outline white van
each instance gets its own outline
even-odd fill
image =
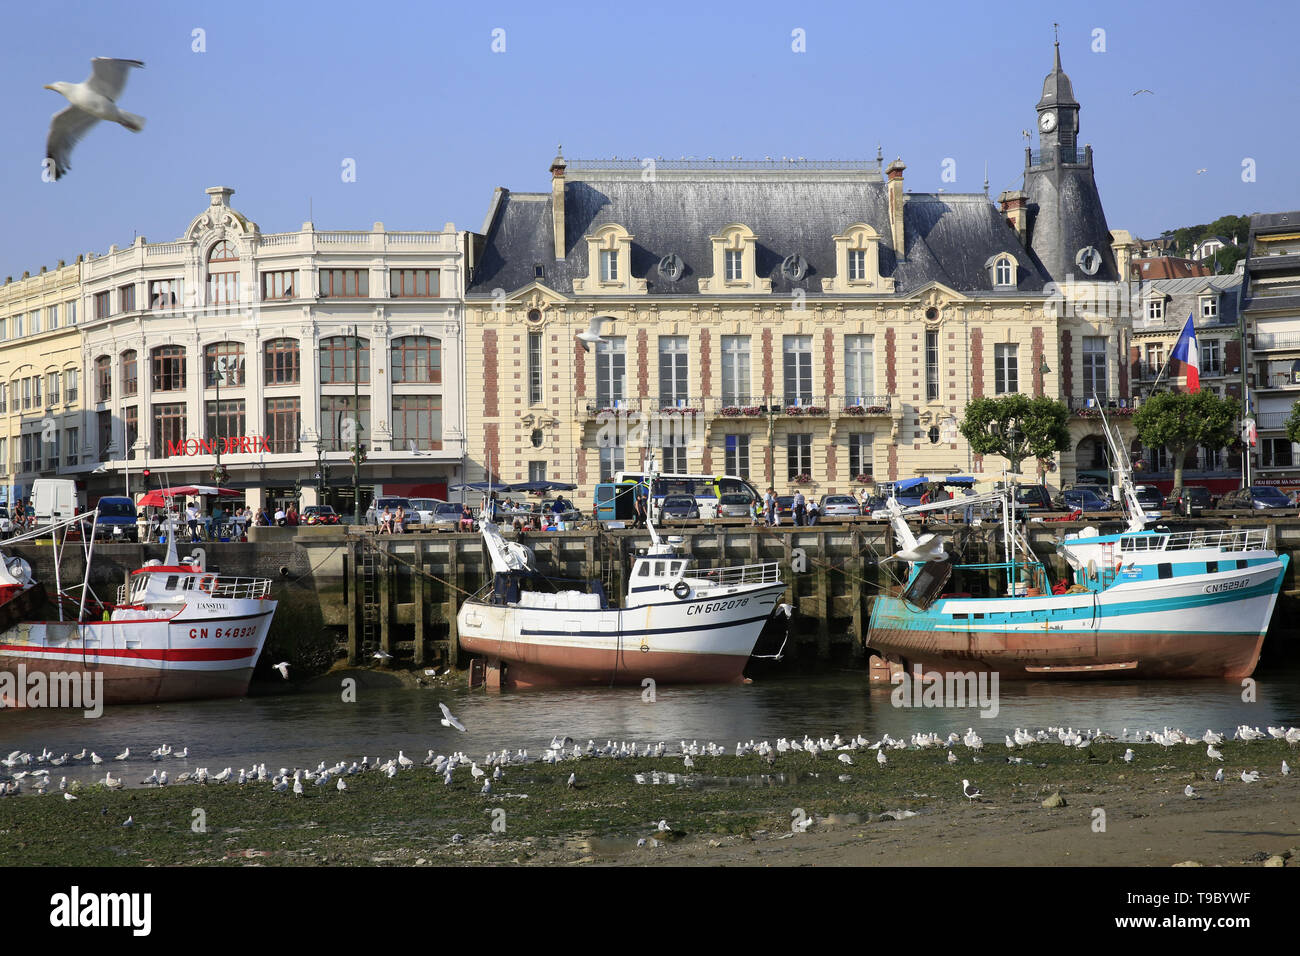
[[[36,524],[41,526],[73,517],[81,503],[75,481],[71,479],[36,479],[33,483],[31,495],[31,504],[34,511]]]

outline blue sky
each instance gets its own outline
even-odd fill
[[[872,158],[879,142],[887,159],[904,158],[908,189],[980,191],[987,161],[991,195],[1021,185],[1024,139],[1051,60],[1052,22],[1060,22],[1063,61],[1081,105],[1081,139],[1094,145],[1096,171],[1109,225],[1144,236],[1228,214],[1298,208],[1299,102],[1293,56],[1300,14],[1292,4],[902,4],[751,2],[741,4],[519,3],[227,3],[103,3],[10,5],[0,43],[0,85],[8,112],[6,149],[0,151],[0,277],[147,236],[151,242],[175,239],[206,202],[202,189],[218,183],[236,188],[235,205],[268,232],[296,229],[310,214],[320,228],[367,228],[378,219],[391,228],[481,227],[494,186],[532,192],[549,188],[548,165],[559,142],[570,159],[638,156]],[[71,173],[58,183],[42,183],[40,171],[49,119],[65,102],[42,85],[58,80],[82,81],[98,55],[142,59],[120,103],[149,121],[140,135],[102,123],[73,152]],[[342,182],[343,160],[356,160],[356,182]],[[955,160],[956,183],[940,181],[945,159]],[[1255,161],[1256,182],[1242,182],[1242,160]],[[807,52],[792,52],[795,29],[804,30]],[[193,30],[205,31],[206,52],[193,52]],[[505,52],[491,51],[496,28],[504,30]],[[1105,52],[1094,52],[1096,30],[1104,30]]]

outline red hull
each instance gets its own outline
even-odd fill
[[[462,649],[487,657],[489,669],[499,669],[501,686],[526,687],[583,684],[618,684],[639,685],[647,677],[661,683],[733,683],[743,681],[748,656],[686,653],[659,651],[641,652],[634,647],[619,651],[601,649],[529,645],[530,661],[519,661],[520,646],[516,642],[461,638]]]
[[[955,632],[927,633],[897,629],[873,629],[869,647],[910,669],[918,665],[928,671],[997,671],[1001,680],[1038,680],[1046,678],[1241,678],[1251,676],[1257,664],[1264,636],[1208,633],[1173,635],[1113,632],[1066,633],[984,632],[968,635]]]
[[[176,700],[238,697],[246,694],[254,669],[251,665],[219,670],[163,670],[105,663],[85,668],[77,660],[52,660],[21,655],[8,655],[0,659],[0,670],[17,674],[18,665],[24,665],[26,674],[46,673],[103,675],[103,704],[151,703]]]

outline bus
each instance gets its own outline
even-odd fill
[[[724,495],[739,494],[746,496],[749,506],[760,497],[755,487],[747,480],[736,476],[674,473],[659,473],[650,495],[650,517],[657,519],[663,498],[668,495],[690,495],[696,500],[702,520],[716,518],[719,499]],[[647,485],[646,473],[619,472],[614,475],[614,484],[619,485],[627,483]]]

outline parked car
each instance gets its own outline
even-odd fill
[[[1099,494],[1092,487],[1076,486],[1062,492],[1056,503],[1057,510],[1070,511],[1080,510],[1085,514],[1112,510],[1113,506],[1109,499]]]
[[[846,494],[827,494],[821,496],[818,509],[819,513],[819,520],[842,517],[856,517],[861,515],[861,507],[853,496]]]
[[[778,495],[776,498],[776,507],[778,518],[793,520],[793,495]]]
[[[698,519],[700,516],[698,504],[693,496],[685,495],[669,495],[664,497],[660,510],[660,518],[677,520],[690,519]]]
[[[130,497],[107,496],[99,499],[96,507],[99,513],[96,522],[96,535],[103,538],[125,539],[134,542],[139,541],[136,506]]]
[[[404,518],[402,532],[407,531],[411,525],[418,522],[418,517],[413,509],[409,499],[402,497],[385,497],[375,499],[366,513],[365,518],[366,523],[374,526],[377,532],[386,507],[395,518],[399,507],[403,509]]]
[[[1018,513],[1023,510],[1032,511],[1049,511],[1054,510],[1052,498],[1046,486],[1039,484],[1021,485],[1016,487],[1015,499]]]
[[[1288,496],[1275,487],[1267,486],[1251,486],[1250,488],[1237,490],[1226,494],[1219,500],[1218,506],[1219,510],[1235,510],[1248,511],[1289,509],[1293,507]]]
[[[1151,512],[1158,512],[1165,508],[1165,498],[1158,488],[1152,485],[1135,485],[1134,490],[1137,498],[1144,511]]]
[[[752,516],[753,501],[748,494],[730,493],[721,496],[718,500],[717,512],[719,517],[739,517],[743,518]]]
[[[1170,496],[1167,500],[1167,505],[1174,514],[1189,517],[1199,517],[1206,511],[1213,508],[1213,500],[1209,489],[1203,486],[1184,486],[1180,493]]]
[[[305,525],[336,525],[341,523],[341,517],[330,505],[312,505],[304,508],[301,513],[301,523]]]
[[[431,525],[435,508],[440,501],[432,498],[410,498],[411,508],[417,516],[416,524],[423,528]]]

